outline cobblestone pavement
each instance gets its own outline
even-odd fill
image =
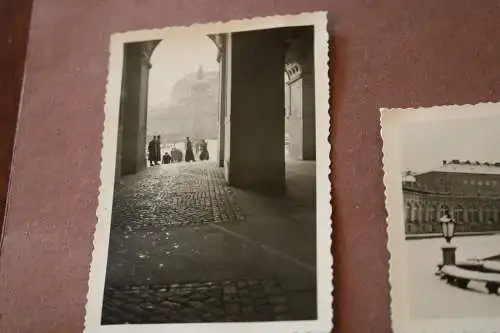
[[[230,188],[225,183],[223,169],[217,167],[215,163],[205,162],[173,164],[149,168],[138,174],[122,178],[115,188],[115,194],[113,204],[112,227],[126,228],[130,231],[138,229],[147,229],[151,227],[166,227],[245,220],[245,218]]]
[[[283,294],[281,287],[274,280],[247,280],[238,282],[228,281],[216,283],[212,282],[184,284],[145,286],[135,286],[117,289],[109,288],[105,291],[103,310],[102,325],[110,324],[169,323],[204,322],[234,322],[286,320],[290,319],[287,301]]]
[[[278,256],[270,255],[260,243],[273,244],[277,249],[286,248],[291,254],[300,259],[302,254],[307,261],[309,247],[315,253],[309,236],[307,223],[297,224],[298,220],[307,222],[309,218],[297,213],[305,210],[294,202],[291,207],[238,190],[234,191],[225,184],[223,170],[214,163],[197,162],[150,167],[138,174],[124,177],[115,186],[115,191],[102,317],[103,324],[209,322],[242,321],[306,320],[315,318],[315,275]],[[282,228],[289,228],[290,232],[281,235]],[[254,246],[244,235],[256,240]],[[297,192],[305,192],[301,187]]]

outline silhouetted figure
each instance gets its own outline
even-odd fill
[[[200,143],[200,152],[201,150],[200,156],[200,160],[205,160],[203,161],[209,160],[209,155],[207,142],[203,139],[202,139]]]
[[[154,135],[153,140],[150,141],[148,145],[148,158],[150,165],[151,166],[153,166],[155,164],[156,158],[156,152],[157,148],[156,143],[156,135],[155,137]]]
[[[161,142],[159,134],[156,138],[156,148],[155,161],[155,165],[160,165],[161,159],[162,161],[161,152]]]
[[[178,155],[176,147],[172,147],[171,150],[170,154],[172,158],[172,163],[177,163],[178,161]]]
[[[173,162],[177,163],[182,161],[183,155],[181,151],[175,147],[174,146],[171,150],[171,152],[172,162]]]
[[[163,164],[170,164],[172,160],[171,156],[167,153],[169,152],[165,152],[164,156],[163,154],[163,158],[162,160]]]
[[[189,137],[187,137],[186,140],[186,150],[185,161],[188,162],[195,161],[193,150],[192,143]]]

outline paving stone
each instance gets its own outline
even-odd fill
[[[232,315],[237,314],[240,312],[240,307],[238,303],[228,303],[230,304],[226,304],[225,308],[227,313]]]
[[[224,302],[234,302],[238,301],[238,297],[235,295],[231,295],[225,294],[222,298]]]
[[[163,301],[160,303],[161,307],[161,308],[172,309],[176,309],[182,306],[178,303],[169,301]]]
[[[108,316],[106,319],[105,324],[109,324],[113,325],[114,324],[118,324],[122,323],[122,320],[119,319],[111,316]]]
[[[161,323],[165,322],[166,318],[166,317],[161,315],[157,315],[155,316],[151,316],[148,321],[154,323]]]
[[[272,304],[282,304],[286,303],[286,298],[281,296],[273,296],[269,298],[269,302]]]
[[[215,163],[184,163],[167,165],[156,168],[149,168],[140,173],[122,178],[116,188],[113,203],[112,228],[118,228],[123,231],[132,232],[138,230],[146,230],[151,227],[167,227],[184,226],[208,223],[220,223],[245,220],[245,217],[230,187],[226,185],[222,168],[217,167]],[[147,259],[147,254],[137,254],[142,259]],[[122,253],[126,253],[127,249],[121,249]]]
[[[117,276],[123,275],[136,276],[136,272],[159,271],[164,275],[169,267],[161,268],[168,261],[158,260],[159,256],[172,256],[183,251],[197,251],[197,249],[186,249],[182,243],[176,243],[168,239],[180,231],[171,228],[186,227],[196,229],[207,223],[229,223],[233,221],[242,221],[246,219],[231,188],[225,185],[223,170],[214,164],[189,163],[149,168],[143,172],[122,178],[116,186],[113,204],[112,227],[110,242],[110,253],[112,265],[108,266],[108,271]],[[287,303],[279,284],[272,279],[253,279],[237,281],[197,281],[167,285],[152,285],[162,280],[147,275],[138,280],[143,285],[125,286],[130,280],[109,279],[117,285],[107,285],[105,291],[102,318],[103,324],[138,323],[228,322],[233,321],[266,321],[289,316]]]
[[[241,297],[248,296],[251,292],[251,291],[247,289],[243,289],[243,288],[239,290],[238,291],[238,292],[240,296]]]
[[[245,314],[252,314],[256,311],[255,310],[253,306],[243,306],[242,308],[242,312]]]
[[[256,280],[251,283],[247,281],[234,281],[202,283],[178,284],[174,286],[162,285],[147,285],[116,288],[105,288],[102,319],[103,324],[136,323],[222,322],[241,321],[270,321],[289,316],[289,310],[286,297],[282,295],[266,295],[263,291],[269,283]],[[273,282],[276,290],[282,289]],[[218,296],[208,296],[209,292]],[[257,292],[251,288],[259,287]],[[210,285],[212,289],[207,289],[206,285]],[[179,293],[186,293],[181,297]],[[163,297],[156,297],[159,293]],[[133,302],[127,301],[133,298]],[[228,295],[226,291],[232,292]]]
[[[236,286],[232,285],[228,285],[224,287],[224,292],[225,294],[229,294],[231,295],[236,293]]]
[[[287,313],[288,311],[288,307],[283,305],[278,305],[280,306],[274,306],[273,310],[274,310],[275,313]]]
[[[210,322],[214,320],[215,318],[215,316],[211,313],[204,313],[202,316],[203,321],[208,322]]]
[[[189,305],[197,309],[203,309],[204,307],[204,303],[197,301],[192,301],[188,302]]]

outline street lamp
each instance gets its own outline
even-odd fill
[[[447,243],[450,243],[452,238],[454,237],[455,231],[455,222],[448,214],[447,212],[443,217],[441,217],[440,221],[442,228],[443,237],[444,237]]]
[[[442,246],[443,259],[442,266],[449,265],[455,265],[456,261],[455,253],[456,251],[456,247],[451,245],[450,244],[452,238],[454,237],[456,228],[456,224],[455,220],[451,218],[447,211],[440,219],[440,224],[441,222],[443,236],[448,244]]]

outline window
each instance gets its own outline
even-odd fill
[[[413,204],[411,208],[411,219],[409,220],[414,221],[415,221],[417,217],[417,214],[418,208],[416,204]]]
[[[411,208],[411,206],[408,202],[405,206],[405,219],[406,221],[410,220]]]
[[[444,185],[445,183],[444,178],[442,177],[439,178],[439,183],[440,185]]]
[[[478,186],[482,186],[483,184],[483,182],[482,181],[478,181],[477,184]]]
[[[475,181],[473,178],[471,181],[470,179],[470,184],[473,185],[475,185]]]
[[[490,186],[490,182],[489,181],[485,181],[485,185],[488,186]]]
[[[468,184],[468,180],[466,179],[464,179],[463,182],[466,186]]]
[[[429,205],[428,208],[428,220],[431,222],[435,222],[436,220],[436,206],[434,205]]]
[[[419,222],[423,221],[424,211],[424,206],[420,204],[418,204],[417,207],[417,221]]]
[[[492,180],[492,185],[495,186],[497,186],[497,182],[495,179],[493,182]]]
[[[464,211],[463,207],[459,205],[460,206],[456,206],[453,211],[453,218],[458,222],[463,222],[464,218]]]
[[[483,209],[482,213],[483,217],[483,222],[493,221],[494,217],[494,211],[492,207],[490,206],[485,206]]]
[[[473,206],[468,209],[468,222],[478,222],[479,220],[479,216],[477,208],[474,206]]]

